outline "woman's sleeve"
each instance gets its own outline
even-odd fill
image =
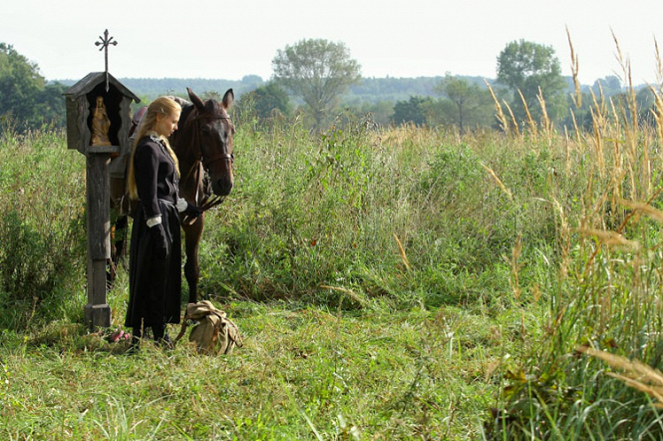
[[[138,146],[134,159],[134,168],[138,195],[144,207],[146,218],[152,218],[161,215],[157,199],[157,180],[159,163],[157,146],[153,142],[148,142]]]

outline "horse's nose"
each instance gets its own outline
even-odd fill
[[[233,186],[233,182],[232,178],[221,178],[223,179],[213,180],[212,186],[213,192],[217,195],[221,196],[225,196],[229,195],[231,191]]]

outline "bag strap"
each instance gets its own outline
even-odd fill
[[[187,326],[188,326],[186,316],[185,318],[182,322],[181,329],[179,333],[175,339],[173,341],[173,345],[174,347],[181,338],[182,338],[185,333]]]

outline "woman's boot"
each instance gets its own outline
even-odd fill
[[[172,348],[172,342],[170,338],[166,332],[166,327],[165,323],[160,325],[156,325],[152,326],[153,333],[155,342],[161,346],[168,348]]]

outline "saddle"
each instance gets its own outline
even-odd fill
[[[195,342],[198,352],[210,355],[219,354],[231,354],[235,346],[242,347],[243,344],[240,332],[236,324],[229,319],[224,311],[218,309],[209,301],[200,301],[200,302],[188,304],[180,332],[174,341],[175,344],[183,337],[186,331],[189,321],[193,321],[198,322],[191,331],[189,337],[189,342]]]

